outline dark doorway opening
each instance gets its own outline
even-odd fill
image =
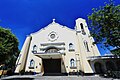
[[[97,74],[99,74],[103,73],[102,67],[101,63],[97,62],[94,64],[94,67]]]
[[[106,64],[107,71],[115,71],[116,69],[114,63],[110,61],[107,61]]]
[[[43,59],[44,73],[44,75],[54,75],[61,74],[61,59]]]

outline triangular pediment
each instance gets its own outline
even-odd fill
[[[54,29],[59,30],[59,28],[61,28],[72,31],[76,31],[73,29],[71,29],[65,26],[55,22],[55,19],[52,20],[54,21],[47,26],[34,33],[31,33],[33,34],[31,35],[36,34],[40,32],[48,29],[51,30],[56,30]]]

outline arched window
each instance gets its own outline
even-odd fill
[[[86,41],[84,41],[84,45],[88,53],[90,50],[89,49],[88,42]]]
[[[83,27],[83,23],[80,23],[81,29],[85,29]]]
[[[30,65],[29,68],[33,69],[35,65],[35,61],[33,59],[30,61]]]
[[[35,44],[33,47],[34,52],[35,51],[37,51],[37,46]]]
[[[86,33],[85,34],[83,23],[80,23],[82,34],[85,35]]]
[[[74,51],[74,46],[71,42],[69,45],[69,51]]]
[[[48,48],[45,52],[46,53],[58,53],[59,50],[58,49],[54,47],[52,47]]]
[[[69,49],[73,49],[73,44],[71,42],[69,45]]]
[[[37,53],[37,46],[35,44],[33,47],[33,53]]]
[[[75,60],[72,58],[70,61],[70,67],[75,67]]]

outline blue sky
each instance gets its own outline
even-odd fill
[[[20,50],[21,49],[23,44],[26,37],[26,35],[28,35],[31,33],[35,32],[51,23],[53,18],[55,18],[57,22],[63,25],[68,26],[68,27],[73,29],[75,25],[75,20],[80,17],[86,19],[87,21],[87,15],[91,13],[92,13],[92,8],[98,8],[99,6],[103,6],[105,5],[104,2],[110,2],[107,0],[0,0],[0,26],[11,29],[11,30],[17,37],[20,43],[19,46]],[[98,45],[100,51],[102,55],[106,52],[109,52],[105,50],[100,48],[100,45]],[[116,5],[120,4],[120,0],[113,0],[115,4]]]

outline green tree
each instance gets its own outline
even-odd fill
[[[120,5],[114,5],[113,1],[109,1],[111,2],[109,3],[104,6],[100,6],[100,8],[98,9],[94,9],[93,7],[93,12],[92,14],[88,16],[90,28],[91,28],[91,33],[94,38],[95,38],[95,42],[93,43],[104,43],[105,47],[110,48],[108,47],[112,47],[116,48],[111,52],[114,54],[120,55]]]
[[[19,43],[17,39],[14,34],[13,35],[9,29],[7,29],[0,27],[0,65],[3,64],[7,65],[8,68],[10,68],[14,66],[15,66],[15,64],[16,58],[19,52],[18,45]]]

